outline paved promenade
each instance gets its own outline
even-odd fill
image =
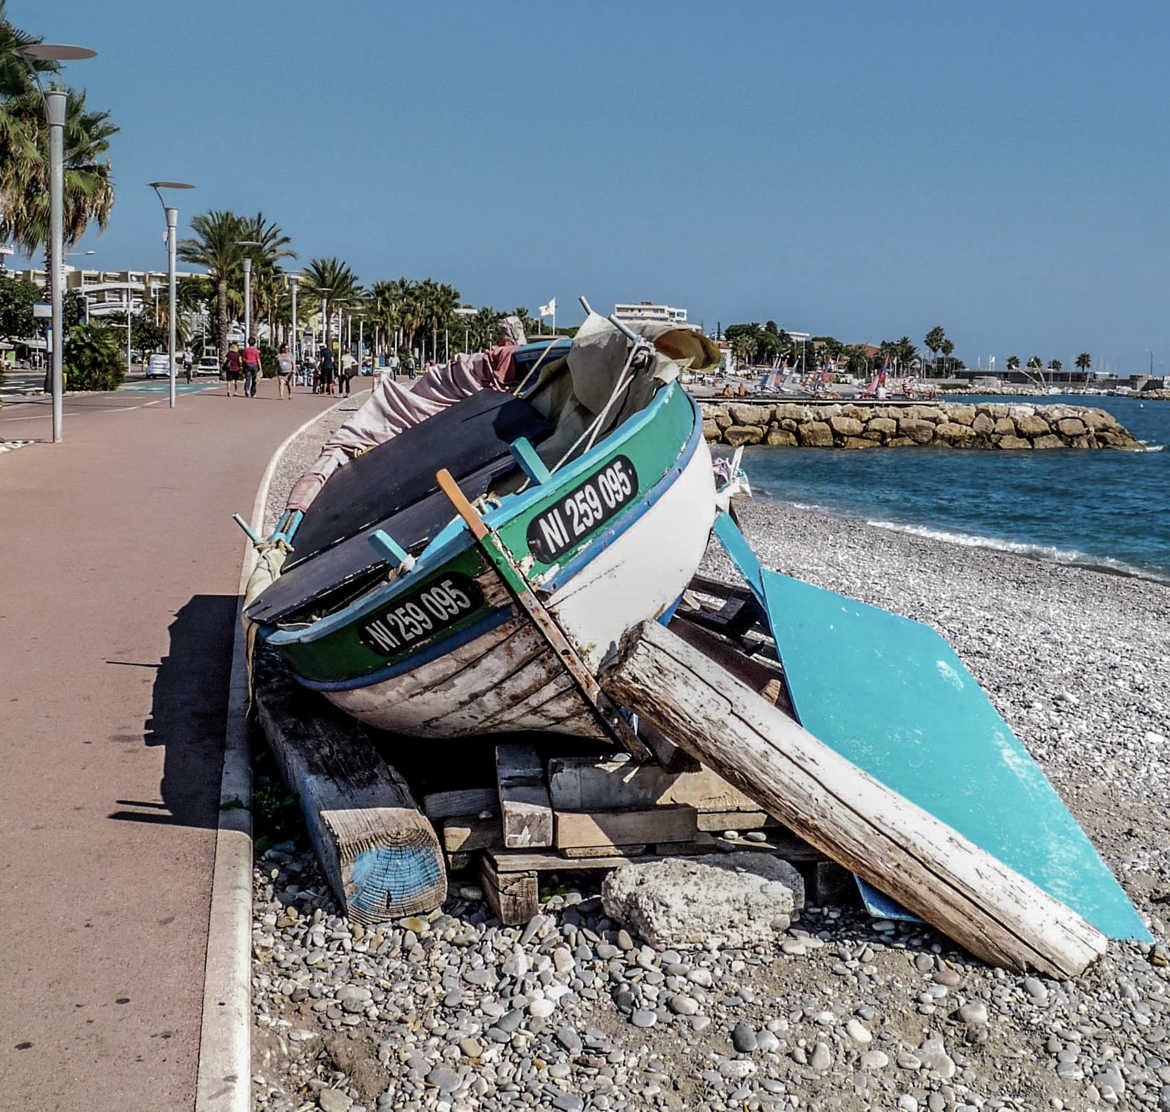
[[[173,412],[164,394],[128,391],[66,400],[63,444],[38,443],[0,454],[0,669],[4,683],[0,738],[0,985],[0,1111],[152,1112],[193,1107],[231,647],[243,538],[229,514],[250,514],[258,483],[273,451],[294,428],[338,400],[300,391],[291,402],[276,400],[274,382],[264,381],[258,399],[226,398],[223,385],[182,394]],[[49,440],[50,404],[44,399],[0,409],[0,440]]]

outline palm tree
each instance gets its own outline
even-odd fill
[[[946,338],[945,331],[941,325],[936,325],[924,336],[924,344],[930,350],[932,358],[932,363],[937,359],[936,353],[941,349]]]
[[[280,260],[297,257],[290,246],[291,240],[274,221],[267,221],[262,211],[252,218],[245,218],[241,221],[242,239],[255,242],[256,246],[249,247],[246,252],[253,261],[252,275],[255,309],[254,320],[267,319],[269,327],[269,335],[273,336],[273,322],[281,288],[284,284],[283,273],[280,268]]]
[[[1020,362],[1018,356],[1013,355],[1008,357],[1006,364],[1007,368],[1011,370],[1019,368]]]
[[[338,303],[344,303],[354,296],[358,288],[358,279],[346,262],[335,257],[312,259],[305,269],[308,285],[318,293],[324,317],[325,333],[325,348],[331,348],[332,334],[332,308]]]
[[[1084,372],[1085,381],[1087,382],[1088,378],[1088,373],[1091,367],[1092,359],[1090,353],[1082,352],[1077,357],[1075,361],[1076,367]]]
[[[1058,372],[1061,370],[1063,365],[1061,360],[1057,359],[1052,359],[1049,365],[1052,370]]]
[[[44,106],[38,91],[30,90],[5,102],[2,115],[14,140],[13,145],[0,144],[0,236],[14,241],[30,255],[46,247],[46,270],[52,266],[47,254],[50,236],[48,128],[44,126]],[[105,156],[117,127],[108,121],[108,113],[88,110],[83,92],[67,90],[64,133],[63,216],[63,243],[68,248],[82,236],[92,221],[104,232],[114,204],[114,192],[109,161]]]
[[[948,368],[948,363],[954,351],[954,343],[948,338],[944,338],[938,350],[942,353],[943,359],[943,370],[945,375]]]
[[[191,219],[191,228],[195,237],[182,240],[176,248],[179,259],[206,267],[216,292],[216,316],[218,331],[219,363],[223,363],[227,354],[229,284],[238,285],[243,250],[236,241],[247,238],[243,233],[243,220],[228,210],[212,210]]]
[[[1032,369],[1039,369],[1043,366],[1041,358],[1037,355],[1033,355],[1027,362],[1026,367]]]

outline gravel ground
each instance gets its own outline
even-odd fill
[[[766,563],[817,584],[932,624],[947,637],[1056,785],[1148,921],[1159,946],[1118,943],[1077,982],[1011,975],[974,961],[927,927],[869,919],[857,908],[808,908],[777,944],[750,950],[657,952],[604,916],[595,881],[574,873],[545,885],[543,912],[525,927],[500,927],[475,884],[453,880],[451,898],[440,912],[364,931],[342,919],[301,833],[265,851],[256,860],[253,975],[255,1108],[265,1110],[554,1109],[1076,1109],[1105,1107],[1170,1109],[1170,979],[1163,921],[1170,898],[1167,737],[1170,732],[1170,588],[1155,583],[951,545],[797,510],[753,503],[745,508],[744,527]],[[316,452],[331,418],[316,427],[276,479],[274,504]],[[713,551],[709,570],[728,570]]]

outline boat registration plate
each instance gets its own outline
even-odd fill
[[[361,626],[359,636],[362,643],[375,652],[384,655],[391,655],[448,627],[484,604],[483,595],[477,584],[467,575],[453,573],[395,599],[389,606]]]
[[[625,455],[619,455],[597,470],[571,491],[533,518],[527,529],[528,547],[542,563],[551,564],[581,540],[615,515],[636,496],[638,488],[637,475],[633,464]]]

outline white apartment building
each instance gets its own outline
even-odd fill
[[[673,324],[698,330],[700,326],[688,323],[686,309],[644,301],[636,303],[615,304],[613,314],[620,319],[638,321],[653,321]]]
[[[87,269],[67,265],[63,267],[66,292],[77,290],[84,294],[87,316],[91,318],[126,313],[129,305],[130,312],[137,313],[165,301],[168,295],[168,273],[161,271],[144,271],[132,270],[110,271]],[[21,270],[9,270],[3,272],[41,288],[47,287],[48,275],[44,268],[28,268]],[[177,283],[188,277],[202,277],[204,272],[176,271]]]

